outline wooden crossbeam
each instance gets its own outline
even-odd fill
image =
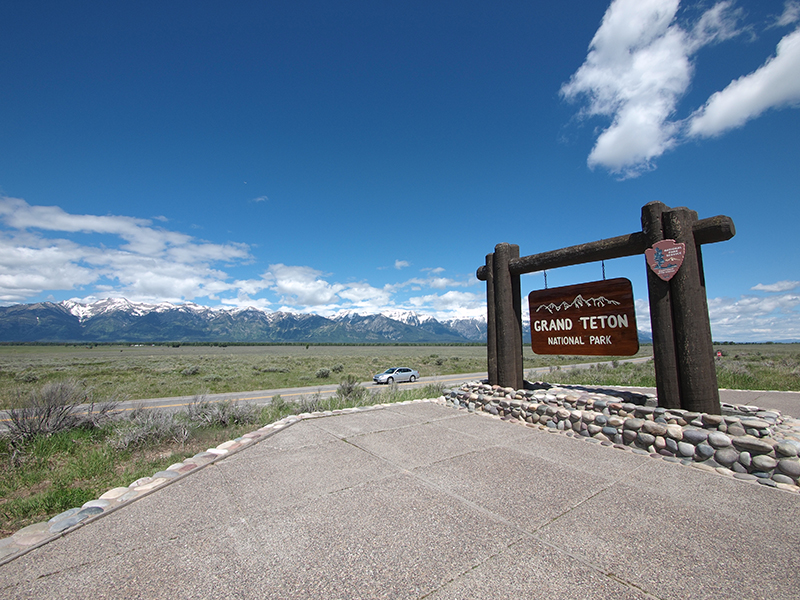
[[[509,260],[509,270],[512,275],[518,275],[537,272],[545,270],[642,254],[651,245],[642,231],[629,234],[514,259]],[[730,240],[735,234],[735,228],[732,219],[726,216],[718,216],[696,221],[693,227],[695,241],[700,244],[720,242]],[[477,269],[476,275],[479,280],[486,281],[488,268],[484,265]]]

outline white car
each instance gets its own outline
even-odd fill
[[[419,377],[418,371],[405,367],[400,367],[398,368],[390,368],[381,373],[376,374],[373,379],[376,384],[388,384],[404,382],[415,382]]]

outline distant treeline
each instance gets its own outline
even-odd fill
[[[715,341],[711,343],[714,345],[743,345],[741,346],[750,345],[777,345],[775,344],[785,345],[800,344],[800,342],[796,341],[783,341],[747,342]]]
[[[170,347],[190,346],[195,347],[237,347],[282,346],[308,347],[312,346],[323,347],[413,347],[455,347],[486,346],[486,342],[370,342],[348,343],[322,342],[190,342],[131,342],[121,341],[119,342],[75,342],[71,343],[59,342],[0,342],[0,346],[36,346],[59,347],[88,347],[137,346]]]

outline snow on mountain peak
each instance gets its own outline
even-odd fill
[[[82,322],[99,315],[121,311],[136,316],[142,316],[154,311],[163,312],[175,308],[175,306],[169,303],[152,304],[131,302],[124,298],[106,298],[94,302],[86,303],[82,303],[71,300],[64,301],[59,303]]]
[[[355,309],[343,309],[333,314],[330,318],[338,321],[342,320],[346,320],[353,317],[360,317],[364,315]]]
[[[380,314],[390,319],[410,325],[417,326],[423,323],[435,320],[430,315],[421,315],[413,311],[396,309],[392,310],[384,311]]]
[[[227,313],[233,316],[247,312],[263,313],[271,321],[279,320],[287,315],[284,311],[270,312],[254,307],[209,307],[189,302],[177,304],[169,302],[154,303],[132,302],[124,298],[106,298],[97,301],[84,303],[76,300],[70,300],[59,302],[65,309],[78,318],[81,323],[99,315],[108,314],[121,311],[136,317],[141,317],[154,312],[165,313],[176,310],[201,316],[223,313]],[[379,315],[414,327],[437,321],[434,316],[401,309],[386,310],[376,314],[353,309],[343,309],[330,316],[331,319],[337,321],[358,320]],[[447,319],[440,322],[445,325],[463,329],[468,322],[472,330],[481,328],[473,323],[484,321],[486,319]]]

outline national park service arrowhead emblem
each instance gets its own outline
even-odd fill
[[[672,239],[666,239],[654,244],[653,247],[645,250],[646,260],[651,270],[660,278],[665,281],[669,281],[679,269],[684,259],[685,253],[685,243],[677,243]]]

